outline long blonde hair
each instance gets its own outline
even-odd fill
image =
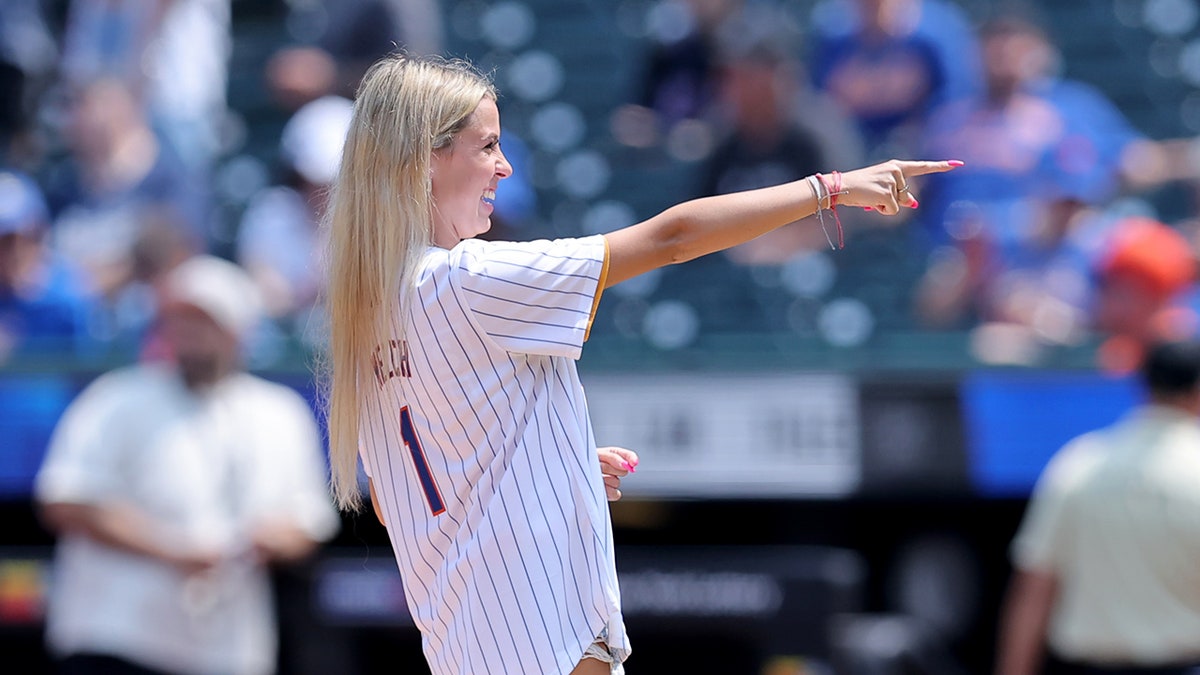
[[[339,507],[353,511],[362,503],[357,481],[358,450],[364,406],[378,394],[373,375],[372,351],[387,340],[397,339],[405,293],[400,292],[412,283],[414,271],[432,240],[431,153],[450,144],[485,97],[497,98],[493,84],[465,61],[429,57],[414,58],[400,54],[387,57],[370,67],[359,88],[338,174],[332,186],[325,222],[328,245],[326,302],[329,314],[330,342],[323,363],[323,395],[328,424],[333,494]]]

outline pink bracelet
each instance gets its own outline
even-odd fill
[[[849,191],[843,190],[842,179],[840,172],[834,170],[831,174],[831,185],[826,182],[826,177],[819,173],[816,174],[817,180],[825,191],[827,198],[827,209],[832,213],[837,233],[837,243],[835,247],[830,237],[823,218],[823,211],[820,206],[821,198],[818,194],[817,207],[818,220],[832,249],[844,249],[844,232],[836,209],[839,196]]]

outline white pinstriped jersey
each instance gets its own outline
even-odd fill
[[[377,350],[375,390],[381,394],[366,410],[361,455],[381,505],[404,583],[409,609],[422,632],[424,653],[434,674],[569,673],[602,631],[615,651],[629,653],[621,614],[610,517],[584,394],[575,367],[602,289],[608,251],[602,235],[577,239],[515,243],[466,240],[450,250],[431,248],[418,273],[403,338]]]

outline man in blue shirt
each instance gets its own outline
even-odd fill
[[[29,177],[12,171],[0,170],[0,362],[7,360],[15,354],[52,351],[75,352],[84,348],[87,342],[86,322],[91,302],[78,274],[50,252],[44,244],[47,210],[38,187]]]

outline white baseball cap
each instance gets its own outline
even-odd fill
[[[184,304],[201,310],[223,328],[240,341],[244,341],[263,317],[263,303],[259,290],[251,278],[242,268],[228,261],[209,255],[198,255],[185,261],[169,273],[165,283],[166,305]]]
[[[286,124],[281,136],[281,153],[284,160],[310,183],[327,186],[336,176],[353,111],[353,102],[343,97],[330,95],[311,101],[296,111]]]
[[[48,210],[40,189],[30,177],[22,173],[8,170],[0,170],[0,235],[19,233],[29,233],[46,224],[49,219]]]

